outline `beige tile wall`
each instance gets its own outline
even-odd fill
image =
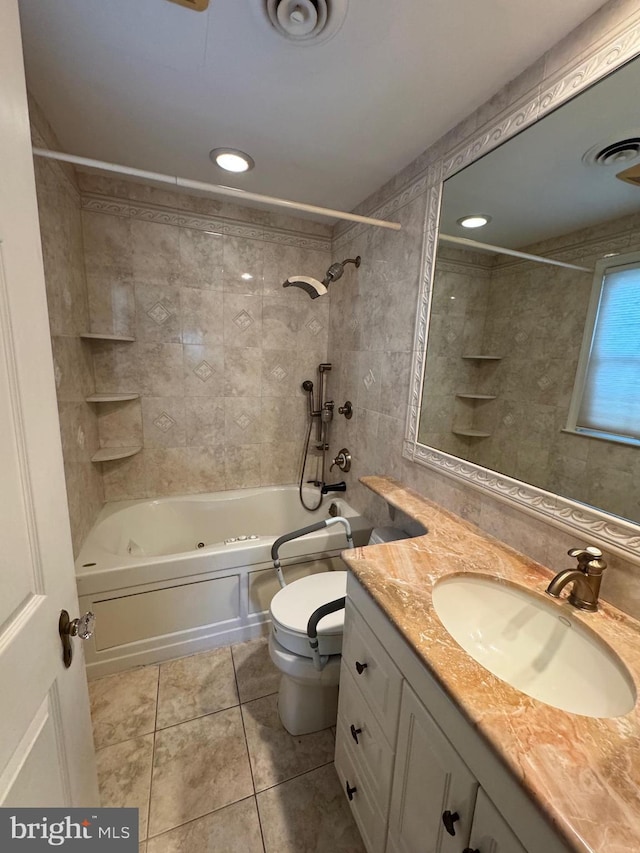
[[[84,398],[95,390],[90,345],[78,337],[89,328],[80,207],[80,197],[73,172],[52,161],[34,158],[45,276],[68,501],[74,554],[77,554],[103,503],[102,479],[99,467],[89,460],[99,446],[97,413]],[[34,143],[58,148],[56,139],[38,105],[31,98],[29,104]]]
[[[284,280],[293,273],[322,277],[331,261],[329,229],[323,225],[128,183],[81,175],[85,207],[82,214],[91,331],[135,336],[135,343],[97,343],[93,345],[96,388],[102,392],[137,392],[142,399],[99,407],[100,444],[105,447],[142,445],[143,451],[134,457],[103,464],[105,497],[112,500],[297,482],[305,424],[306,398],[299,387],[305,378],[315,379],[316,365],[326,360],[329,320],[329,301],[309,299],[301,290],[281,288]]]
[[[347,477],[349,502],[377,523],[389,523],[389,512],[383,501],[359,484],[358,477],[371,473],[390,474],[476,524],[489,533],[556,570],[568,567],[567,548],[577,544],[573,537],[541,519],[527,515],[445,475],[407,461],[401,455],[409,390],[411,356],[423,243],[422,223],[426,214],[425,181],[430,164],[528,92],[533,94],[544,79],[577,55],[586,59],[594,52],[600,39],[622,27],[631,16],[638,17],[637,3],[626,0],[613,0],[488,102],[355,209],[359,213],[384,216],[402,222],[404,230],[397,235],[374,228],[367,231],[341,224],[334,231],[334,253],[343,257],[359,251],[363,257],[363,266],[336,284],[332,298],[329,358],[341,367],[338,396],[357,401],[357,415],[349,422],[339,419],[332,441],[333,452],[346,445],[352,452],[355,464]],[[616,605],[640,619],[640,574],[638,566],[608,555],[610,566],[603,585],[604,596]],[[364,381],[370,369],[380,384],[367,388]],[[395,346],[386,345],[390,333]]]

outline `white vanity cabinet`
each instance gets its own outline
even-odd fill
[[[336,742],[336,769],[368,853],[568,853],[568,848],[503,766],[491,747],[467,722],[408,644],[356,579],[349,575]]]

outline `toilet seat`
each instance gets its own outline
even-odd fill
[[[315,573],[299,579],[281,589],[272,599],[270,609],[274,636],[280,645],[289,651],[306,658],[312,657],[307,634],[307,624],[313,612],[319,607],[346,595],[347,571]],[[321,655],[335,655],[341,653],[344,621],[344,609],[324,616],[318,624],[319,651]]]

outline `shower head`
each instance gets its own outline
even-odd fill
[[[342,277],[345,265],[351,263],[358,268],[361,262],[361,257],[359,255],[354,259],[346,259],[342,262],[334,262],[328,269],[322,282],[314,278],[306,276],[291,276],[283,283],[283,287],[296,286],[306,291],[312,299],[318,298],[328,292],[328,285]]]

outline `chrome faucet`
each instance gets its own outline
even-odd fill
[[[593,612],[598,610],[598,600],[603,571],[608,567],[606,563],[602,558],[602,552],[591,545],[583,549],[577,548],[568,550],[568,555],[577,559],[579,568],[563,570],[555,576],[545,591],[553,597],[560,598],[560,594],[566,585],[573,582],[573,587],[568,599],[570,604],[580,609]]]

